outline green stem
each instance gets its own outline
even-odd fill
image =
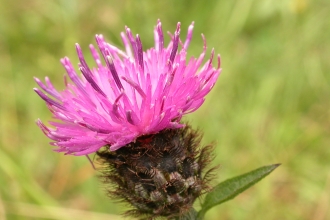
[[[190,211],[185,214],[185,215],[174,218],[174,220],[202,220],[202,219],[197,217],[197,213],[198,214],[194,208],[191,208]]]

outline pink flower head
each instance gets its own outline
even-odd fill
[[[192,37],[193,23],[189,26],[186,40],[183,44],[179,38],[180,30],[180,23],[178,23],[174,35],[170,34],[171,40],[168,46],[164,47],[164,38],[161,24],[159,20],[154,30],[155,46],[143,52],[142,44],[139,35],[134,38],[130,29],[126,27],[126,34],[120,33],[125,47],[125,52],[106,42],[102,35],[96,35],[96,42],[100,52],[99,54],[92,44],[90,49],[97,67],[91,68],[87,65],[80,46],[76,43],[76,49],[80,62],[78,66],[83,77],[78,76],[69,59],[66,57],[60,60],[73,84],[65,82],[66,88],[60,92],[54,88],[48,77],[45,78],[45,84],[35,77],[35,80],[44,92],[34,87],[35,92],[44,100],[56,121],[49,122],[54,128],[47,127],[38,119],[37,124],[50,139],[55,140],[51,144],[57,147],[56,151],[77,155],[86,155],[97,151],[103,146],[108,145],[112,151],[116,150],[135,140],[141,135],[154,134],[164,129],[175,129],[185,126],[179,122],[183,115],[194,111],[200,107],[204,101],[205,97],[213,87],[221,71],[220,66],[220,58],[219,54],[217,68],[212,67],[212,61],[214,54],[214,50],[212,50],[210,59],[202,66],[206,50],[206,43],[203,35],[204,45],[203,52],[197,59],[193,57],[186,61],[187,49]]]

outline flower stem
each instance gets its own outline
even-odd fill
[[[199,219],[197,216],[198,214],[194,208],[191,208],[190,211],[185,214],[185,215],[174,218],[173,220],[201,220],[203,219]]]

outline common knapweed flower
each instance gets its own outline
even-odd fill
[[[214,49],[209,58],[202,66],[206,51],[206,42],[203,35],[204,45],[202,54],[197,58],[186,59],[188,47],[192,37],[193,23],[189,26],[186,39],[183,43],[179,38],[180,32],[180,22],[173,35],[169,34],[171,39],[169,44],[165,46],[161,23],[159,20],[154,30],[155,47],[144,51],[139,35],[134,37],[130,29],[126,27],[126,34],[120,33],[126,51],[121,50],[105,41],[102,35],[96,35],[96,42],[100,53],[90,44],[90,49],[97,67],[91,68],[87,65],[80,46],[76,43],[76,49],[80,62],[77,66],[84,77],[79,77],[68,57],[60,60],[73,84],[65,81],[66,88],[61,92],[56,90],[46,76],[44,85],[38,78],[34,79],[44,92],[35,88],[36,93],[44,100],[56,120],[48,123],[54,127],[47,127],[38,119],[37,124],[48,137],[54,141],[50,143],[57,147],[56,151],[78,156],[91,154],[96,152],[100,162],[105,166],[102,170],[103,181],[110,184],[109,192],[112,197],[129,202],[134,208],[129,214],[151,217],[163,216],[170,217],[180,216],[189,210],[196,198],[202,194],[208,187],[206,180],[206,168],[210,161],[211,150],[210,146],[199,147],[200,135],[188,126],[181,122],[182,116],[198,109],[204,101],[205,97],[213,87],[221,71],[219,54],[216,69],[212,65]]]

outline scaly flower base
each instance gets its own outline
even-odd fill
[[[134,208],[126,213],[136,217],[157,217],[162,216],[170,218],[184,215],[191,209],[195,199],[210,189],[209,182],[210,174],[213,169],[209,169],[209,164],[212,158],[212,145],[200,147],[201,135],[187,126],[185,128],[164,130],[156,134],[143,136],[138,138],[135,143],[131,143],[115,151],[109,151],[109,146],[97,152],[100,161],[103,166],[101,177],[105,183],[110,185],[109,194],[112,198],[127,202]]]

